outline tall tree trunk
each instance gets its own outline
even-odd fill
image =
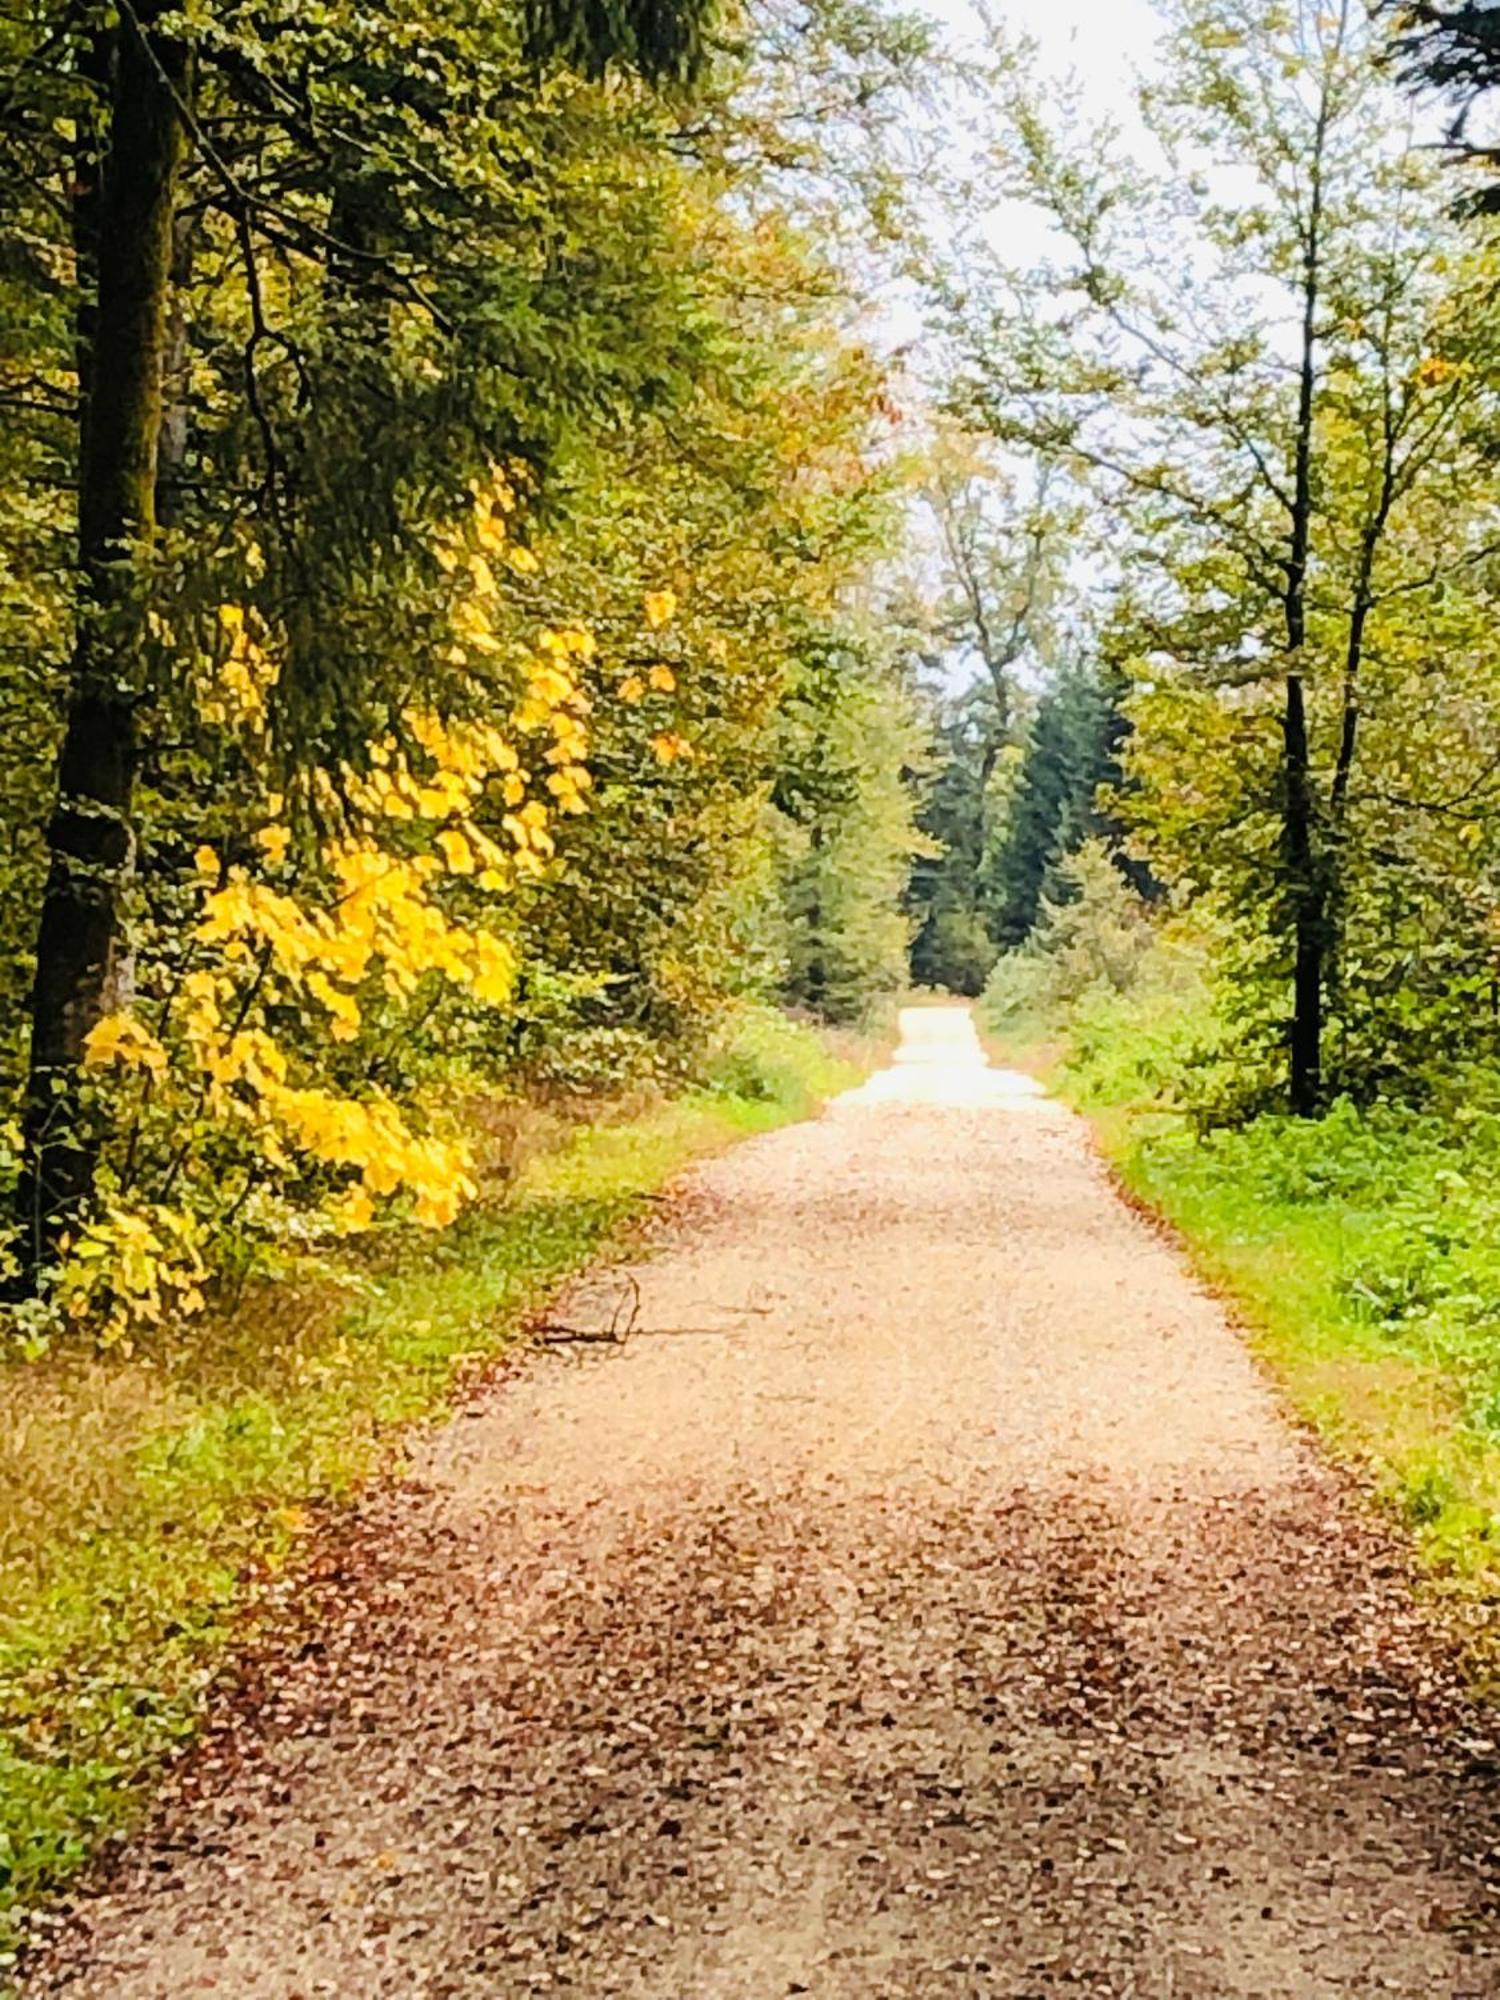
[[[183,479],[190,439],[190,329],[187,301],[191,283],[197,231],[195,216],[177,216],[174,226],[168,309],[163,342],[161,371],[162,407],[154,498],[156,524],[165,530],[176,525],[181,512]]]
[[[806,971],[805,990],[807,1005],[820,1014],[826,1005],[828,982],[825,949],[822,881],[824,834],[821,818],[815,818],[809,836],[812,890],[808,908],[808,931],[811,947]]]
[[[1308,207],[1303,241],[1301,333],[1293,490],[1284,602],[1287,662],[1283,716],[1282,853],[1293,932],[1293,986],[1289,1046],[1289,1106],[1296,1116],[1311,1116],[1319,1109],[1323,1095],[1322,1052],[1328,897],[1313,778],[1304,664],[1307,633],[1307,592],[1313,513],[1312,464],[1318,360],[1318,326],[1323,278],[1324,166],[1334,107],[1332,66],[1343,46],[1351,0],[1340,0],[1331,45],[1324,50],[1325,67],[1308,168]]]
[[[1294,938],[1293,1007],[1290,1037],[1290,1108],[1296,1116],[1312,1116],[1318,1109],[1322,1094],[1323,977],[1326,942],[1324,899],[1314,842],[1314,803],[1305,698],[1301,675],[1288,677],[1285,695],[1284,728],[1285,791],[1283,829],[1284,859],[1292,891]]]
[[[44,1260],[89,1189],[98,1151],[80,1104],[79,1070],[90,1029],[127,997],[126,895],[134,860],[133,794],[138,756],[135,721],[146,613],[145,550],[153,533],[176,194],[186,150],[183,108],[190,81],[186,50],[152,32],[172,0],[140,0],[118,28],[102,184],[90,226],[98,281],[93,312],[79,315],[91,338],[80,367],[84,397],[79,465],[78,618],[55,811],[48,829],[50,860],[37,941],[22,1196],[27,1253],[33,1266]]]

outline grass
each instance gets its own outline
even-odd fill
[[[1439,1587],[1457,1598],[1474,1625],[1500,1592],[1500,1077],[1466,1077],[1441,1110],[1338,1104],[1317,1122],[1270,1116],[1200,1137],[1173,1101],[1172,1082],[1200,1020],[1201,996],[1189,982],[1147,980],[1136,993],[1086,997],[1063,1026],[1025,1017],[1001,1029],[1013,1060],[1032,1064],[1089,1118],[1126,1191],[1175,1229],[1204,1278],[1231,1302],[1295,1410],[1400,1513]]]
[[[127,1830],[149,1796],[153,1775],[196,1726],[210,1684],[242,1635],[259,1583],[295,1561],[315,1509],[345,1500],[366,1481],[401,1464],[401,1438],[444,1411],[462,1372],[501,1352],[544,1296],[620,1234],[655,1192],[687,1163],[738,1138],[803,1116],[862,1073],[858,1061],[805,1028],[756,1012],[714,1056],[703,1086],[672,1101],[619,1109],[586,1123],[510,1106],[486,1136],[511,1175],[440,1239],[404,1244],[400,1256],[299,1284],[265,1286],[230,1313],[193,1322],[153,1353],[62,1353],[4,1368],[0,1463],[0,1976],[18,1944],[23,1910],[61,1888],[107,1838]]]

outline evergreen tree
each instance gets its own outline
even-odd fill
[[[985,898],[996,943],[1007,949],[1024,942],[1035,926],[1044,900],[1065,900],[1068,892],[1061,868],[1085,841],[1116,832],[1100,802],[1100,790],[1120,783],[1119,749],[1128,729],[1119,705],[1124,686],[1113,673],[1077,661],[1065,667],[1040,701],[1025,747],[1010,811]]]
[[[856,1022],[907,984],[910,923],[902,908],[902,893],[922,838],[916,824],[915,774],[922,755],[919,724],[902,665],[849,638],[809,657],[783,710],[773,804],[776,825],[774,847],[783,997],[832,1021]]]
[[[1455,102],[1456,110],[1446,137],[1458,155],[1478,169],[1482,178],[1463,205],[1477,213],[1500,213],[1500,144],[1471,137],[1468,122],[1478,102],[1500,87],[1500,12],[1490,0],[1437,0],[1385,0],[1385,8],[1397,18],[1396,62],[1407,81],[1436,88]]]
[[[920,986],[940,988],[973,997],[982,990],[996,954],[983,902],[987,835],[992,819],[987,797],[994,783],[1000,734],[993,686],[981,680],[956,697],[938,703],[932,734],[932,775],[918,823],[932,846],[913,866],[907,900],[915,925],[911,961],[912,979]]]

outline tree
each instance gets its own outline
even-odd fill
[[[786,703],[773,802],[779,822],[775,848],[783,943],[782,994],[833,1022],[857,1022],[907,984],[910,927],[902,909],[902,895],[921,837],[917,831],[914,780],[922,755],[920,730],[903,662],[882,652],[870,635],[851,633],[840,647],[805,659]]]
[[[1024,942],[1036,924],[1043,902],[1067,898],[1059,871],[1084,842],[1117,832],[1101,801],[1100,791],[1117,787],[1122,777],[1118,754],[1128,728],[1119,705],[1126,690],[1118,677],[1077,660],[1065,664],[1039,701],[1026,741],[993,867],[993,932],[1000,947],[1011,948]]]
[[[88,1033],[120,1004],[129,981],[124,900],[135,853],[136,707],[143,678],[150,603],[147,561],[154,532],[173,237],[190,120],[192,53],[180,38],[161,29],[166,0],[145,0],[122,14],[107,55],[100,49],[107,31],[96,25],[83,53],[109,93],[97,187],[90,172],[73,196],[74,253],[94,296],[79,308],[78,617],[58,774],[58,802],[48,829],[49,866],[38,933],[31,1010],[30,1081],[24,1126],[28,1167],[21,1207],[33,1258],[39,1260],[61,1219],[75,1213],[91,1178],[94,1149],[83,1129],[75,1079]]]
[[[973,996],[981,991],[997,954],[986,893],[992,831],[1000,819],[994,794],[1010,778],[1010,765],[997,759],[995,747],[1000,734],[992,684],[978,680],[956,695],[935,699],[929,756],[932,769],[918,821],[931,846],[914,864],[906,898],[914,919],[911,965],[914,982]]]
[[[998,434],[1084,465],[1123,539],[1140,683],[1129,767],[1140,783],[1132,809],[1165,873],[1206,883],[1234,909],[1248,948],[1244,977],[1258,991],[1286,980],[1287,1099],[1298,1113],[1315,1112],[1330,1092],[1325,1032],[1331,1000],[1347,1006],[1356,878],[1377,847],[1361,849],[1356,824],[1374,801],[1358,777],[1379,701],[1402,698],[1383,670],[1401,631],[1490,559],[1483,288],[1447,223],[1436,179],[1381,75],[1374,34],[1351,5],[1269,11],[1240,0],[1195,0],[1174,10],[1165,77],[1143,101],[1166,166],[1147,174],[1090,141],[1069,151],[1049,133],[1024,88],[1012,92],[1006,174],[1046,211],[1069,258],[1022,283],[1000,277],[981,304],[952,295],[950,324],[965,355],[963,399]],[[1200,810],[1205,748],[1228,735],[1242,740],[1222,816]],[[1198,719],[1199,752],[1179,727],[1172,761],[1152,734],[1165,698]],[[1427,531],[1438,506],[1453,525],[1445,547]]]
[[[1070,540],[1078,527],[1072,511],[1059,500],[1060,479],[1055,467],[1040,458],[1008,469],[987,456],[981,441],[941,429],[929,453],[923,489],[936,526],[940,577],[936,628],[954,655],[974,661],[990,683],[996,727],[995,754],[1013,731],[1017,669],[1028,663],[1044,669],[1056,644]]]
[[[716,11],[710,0],[677,0],[663,7],[658,0],[526,0],[526,46],[538,60],[562,62],[588,75],[599,76],[618,63],[628,66],[653,82],[686,81],[700,75]]]
[[[814,655],[853,663],[825,705],[831,737],[885,742],[850,613],[889,534],[885,371],[851,331],[847,235],[813,248],[808,219],[892,199],[882,126],[927,38],[852,1],[768,13],[715,43],[703,8],[492,9],[461,0],[326,6],[36,9],[0,23],[1,328],[0,546],[16,581],[0,601],[0,781],[9,847],[0,859],[0,1081],[7,1106],[26,1100],[25,1259],[47,1295],[105,1304],[137,1248],[123,1322],[212,1267],[235,1236],[363,1225],[376,1210],[447,1220],[470,1184],[455,1103],[463,1090],[528,1072],[590,1083],[684,1066],[732,994],[775,984],[772,791],[796,751],[783,706]],[[900,927],[881,827],[900,818],[901,778],[853,757],[857,783],[819,813],[819,840],[873,874],[850,888],[849,923],[885,951]]]
[[[161,637],[191,612],[191,593],[161,534],[162,494],[177,488],[190,450],[214,499],[191,523],[211,548],[252,520],[263,607],[298,633],[277,683],[278,752],[290,768],[366,740],[394,699],[368,643],[373,582],[390,571],[392,538],[409,538],[424,476],[459,492],[486,460],[514,453],[538,467],[584,404],[653,392],[676,365],[658,318],[673,277],[640,261],[627,222],[615,258],[560,234],[569,208],[634,188],[642,222],[652,210],[638,166],[614,182],[589,171],[589,115],[623,167],[633,112],[584,89],[524,92],[525,58],[509,22],[437,0],[374,11],[221,9],[209,29],[158,0],[126,0],[7,30],[18,46],[5,119],[9,158],[26,159],[31,187],[53,177],[71,187],[72,330],[76,349],[76,613],[32,986],[23,1206],[32,1261],[43,1257],[86,1193],[96,1149],[77,1086],[84,1043],[131,987],[127,910],[140,846],[136,817],[151,702],[182,694],[185,677]],[[687,74],[700,57],[704,11],[682,7],[534,8],[531,47],[599,69],[617,57],[654,78]],[[221,395],[207,411],[187,408],[190,327]],[[207,296],[194,259],[238,277],[229,295]],[[383,605],[418,596],[410,568]],[[69,392],[41,408],[49,428]],[[372,464],[375,437],[391,456]]]
[[[1035,681],[1048,676],[1067,616],[1068,566],[1079,522],[1055,466],[1038,459],[1003,459],[980,439],[947,422],[940,422],[923,458],[919,477],[933,531],[927,617],[932,643],[947,674],[974,674],[973,683],[935,702],[933,751],[936,763],[921,820],[936,849],[917,863],[908,897],[918,920],[912,970],[918,981],[972,994],[981,990],[999,940],[993,891],[994,863]]]
[[[1434,4],[1434,0],[1383,0],[1383,11],[1393,18],[1395,65],[1409,83],[1428,86],[1454,100],[1457,107],[1446,137],[1458,157],[1475,170],[1479,184],[1465,196],[1464,209],[1479,214],[1500,213],[1500,185],[1492,176],[1500,161],[1500,147],[1472,137],[1468,124],[1475,109],[1500,83],[1500,21],[1493,6],[1482,0],[1452,0],[1447,4]]]

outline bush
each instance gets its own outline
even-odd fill
[[[1155,934],[1146,904],[1121,874],[1103,840],[1085,842],[1060,871],[1061,896],[1044,902],[1037,926],[1025,945],[1000,956],[984,992],[984,1013],[996,1028],[1027,1014],[1057,1015],[1073,1006],[1091,991],[1124,992],[1134,985],[1151,951]]]
[[[809,1111],[820,1098],[856,1079],[855,1064],[841,1062],[831,1049],[826,1035],[771,1008],[747,1003],[731,1009],[710,1045],[700,1068],[700,1084],[715,1096],[777,1106],[797,1114]]]

